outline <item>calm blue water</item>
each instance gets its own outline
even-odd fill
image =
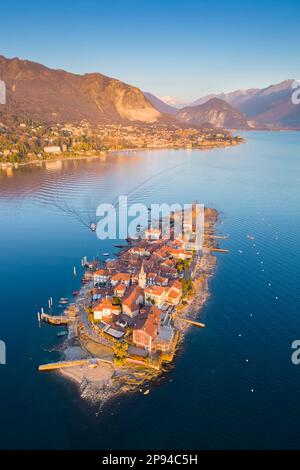
[[[50,163],[41,167],[25,167],[14,171],[12,175],[0,171],[0,208],[1,220],[0,243],[0,279],[1,283],[0,338],[7,343],[7,366],[0,366],[0,448],[98,448],[102,449],[169,448],[294,448],[300,446],[300,366],[291,365],[291,341],[300,338],[300,298],[299,277],[300,255],[300,133],[246,133],[247,144],[234,148],[203,151],[169,150],[117,155],[107,161]],[[97,416],[98,407],[81,400],[74,385],[54,374],[37,373],[38,364],[57,358],[59,353],[51,350],[57,346],[56,330],[46,326],[39,328],[35,314],[51,295],[55,299],[70,294],[81,282],[73,276],[73,265],[79,268],[82,255],[90,257],[105,251],[113,252],[112,243],[101,243],[80,220],[88,221],[98,203],[112,201],[116,195],[132,191],[131,200],[141,202],[190,202],[196,199],[221,211],[220,231],[231,236],[221,244],[230,249],[230,254],[218,256],[218,266],[211,284],[211,297],[201,315],[208,327],[204,330],[191,329],[170,373],[159,383],[153,386],[149,395],[133,394],[114,400]],[[255,242],[246,239],[249,232],[255,235]]]

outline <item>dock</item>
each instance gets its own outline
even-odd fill
[[[230,237],[227,235],[224,236],[220,235],[213,235],[207,234],[206,236],[207,238],[216,239],[227,239]]]
[[[201,328],[205,328],[205,324],[197,321],[186,319],[188,318],[181,317],[177,315],[176,318],[177,319],[183,321],[187,323]]]
[[[73,322],[75,318],[63,316],[57,316],[46,314],[47,313],[43,313],[40,315],[41,321],[42,321],[49,324],[56,325],[56,326],[67,325]]]
[[[214,248],[210,248],[208,249],[212,252],[216,252],[227,253],[230,251],[228,249]]]

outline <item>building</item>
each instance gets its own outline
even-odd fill
[[[138,285],[143,289],[145,289],[147,281],[147,276],[144,270],[144,266],[142,262],[141,270],[138,277]]]
[[[131,274],[127,273],[121,273],[121,272],[116,274],[111,277],[111,283],[113,287],[117,285],[118,283],[122,283],[126,285],[127,286],[129,286],[131,277]]]
[[[171,347],[175,334],[175,331],[171,324],[171,316],[166,313],[161,313],[160,318],[157,334],[153,341],[152,345],[153,349],[163,351],[169,351]]]
[[[157,276],[157,273],[153,272],[149,272],[149,274],[148,272],[146,276],[147,278],[147,285],[151,285],[155,284],[155,280]]]
[[[109,271],[104,269],[100,269],[96,271],[95,271],[93,276],[94,284],[94,285],[98,284],[102,284],[108,282],[110,277]]]
[[[93,310],[94,320],[99,320],[108,321],[114,316],[112,315],[118,316],[121,312],[121,307],[113,304],[112,298],[108,297],[106,297],[93,307]]]
[[[172,280],[169,285],[169,291],[167,297],[167,302],[174,306],[177,306],[180,302],[182,298],[182,286],[181,282],[176,279],[177,280]]]
[[[127,288],[126,284],[119,282],[119,283],[115,285],[114,290],[114,295],[117,297],[122,298],[124,295]]]
[[[177,248],[173,248],[169,247],[168,250],[169,254],[175,258],[176,259],[180,260],[191,259],[193,255],[192,254],[191,252],[180,248],[176,249]]]
[[[145,230],[145,237],[151,240],[156,240],[160,239],[161,233],[161,229],[149,228]]]
[[[143,303],[144,301],[143,290],[140,286],[136,285],[132,286],[130,286],[130,287],[123,298],[122,303],[122,310],[124,314],[132,318],[136,317],[139,313],[140,307]]]
[[[143,313],[139,317],[135,326],[133,330],[133,341],[137,346],[145,349],[150,352],[154,349],[153,347],[155,339],[157,336],[160,323],[160,317],[161,313],[160,309],[153,305],[150,309],[145,309]]]
[[[45,147],[44,148],[44,152],[47,153],[61,153],[61,147],[59,146],[47,146]]]
[[[135,246],[137,247],[132,247],[129,251],[129,252],[131,255],[140,256],[150,256],[150,252],[147,248],[139,246]]]
[[[158,307],[162,306],[165,300],[166,300],[167,294],[169,289],[165,287],[154,285],[153,286],[149,286],[144,290],[145,304],[150,305],[154,304],[158,306]]]

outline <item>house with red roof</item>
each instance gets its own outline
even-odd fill
[[[121,307],[113,304],[113,301],[111,297],[106,297],[103,299],[93,307],[93,311],[94,319],[97,320],[101,320],[106,321],[110,320],[113,316],[118,316],[121,312]]]
[[[108,270],[104,269],[100,269],[96,271],[95,271],[93,275],[94,285],[99,284],[105,283],[109,281],[110,275]]]
[[[120,282],[119,283],[115,285],[114,290],[114,295],[117,297],[122,298],[124,295],[126,291],[127,287],[127,285]]]
[[[111,277],[111,283],[113,287],[117,285],[119,283],[126,284],[124,285],[129,286],[131,277],[131,275],[130,273],[126,273],[118,272]]]
[[[169,289],[166,287],[156,285],[152,285],[145,288],[144,293],[145,303],[148,305],[156,304],[159,308],[163,304],[166,299],[168,292]]]
[[[138,285],[134,285],[129,287],[122,301],[122,310],[124,314],[132,318],[136,317],[139,313],[140,307],[144,302],[144,300],[143,289]]]
[[[146,309],[139,317],[133,330],[133,341],[137,346],[145,349],[151,352],[153,349],[153,345],[156,337],[157,337],[160,321],[161,310],[155,306],[153,306],[149,309]]]

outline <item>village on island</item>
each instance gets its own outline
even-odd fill
[[[82,384],[95,385],[102,390],[113,385],[115,391],[120,389],[120,385],[140,385],[149,377],[149,373],[155,375],[163,369],[164,364],[172,361],[181,337],[189,325],[202,328],[205,324],[198,322],[195,318],[208,295],[208,281],[216,261],[213,251],[228,251],[217,247],[216,238],[226,238],[216,235],[214,230],[218,215],[216,210],[205,207],[203,235],[200,246],[195,229],[194,221],[197,209],[194,204],[188,216],[186,212],[182,221],[182,236],[175,236],[174,227],[175,213],[171,222],[170,237],[164,238],[161,228],[148,227],[144,229],[143,236],[128,240],[128,244],[121,246],[117,258],[113,259],[87,261],[86,256],[82,261],[83,269],[82,288],[73,292],[74,300],[71,304],[67,298],[60,299],[60,307],[65,308],[62,315],[51,314],[51,301],[49,301],[50,313],[39,313],[39,320],[56,325],[67,325],[69,331],[60,331],[58,335],[67,337],[63,361],[40,365],[39,370],[44,371],[58,369],[65,375]]]

